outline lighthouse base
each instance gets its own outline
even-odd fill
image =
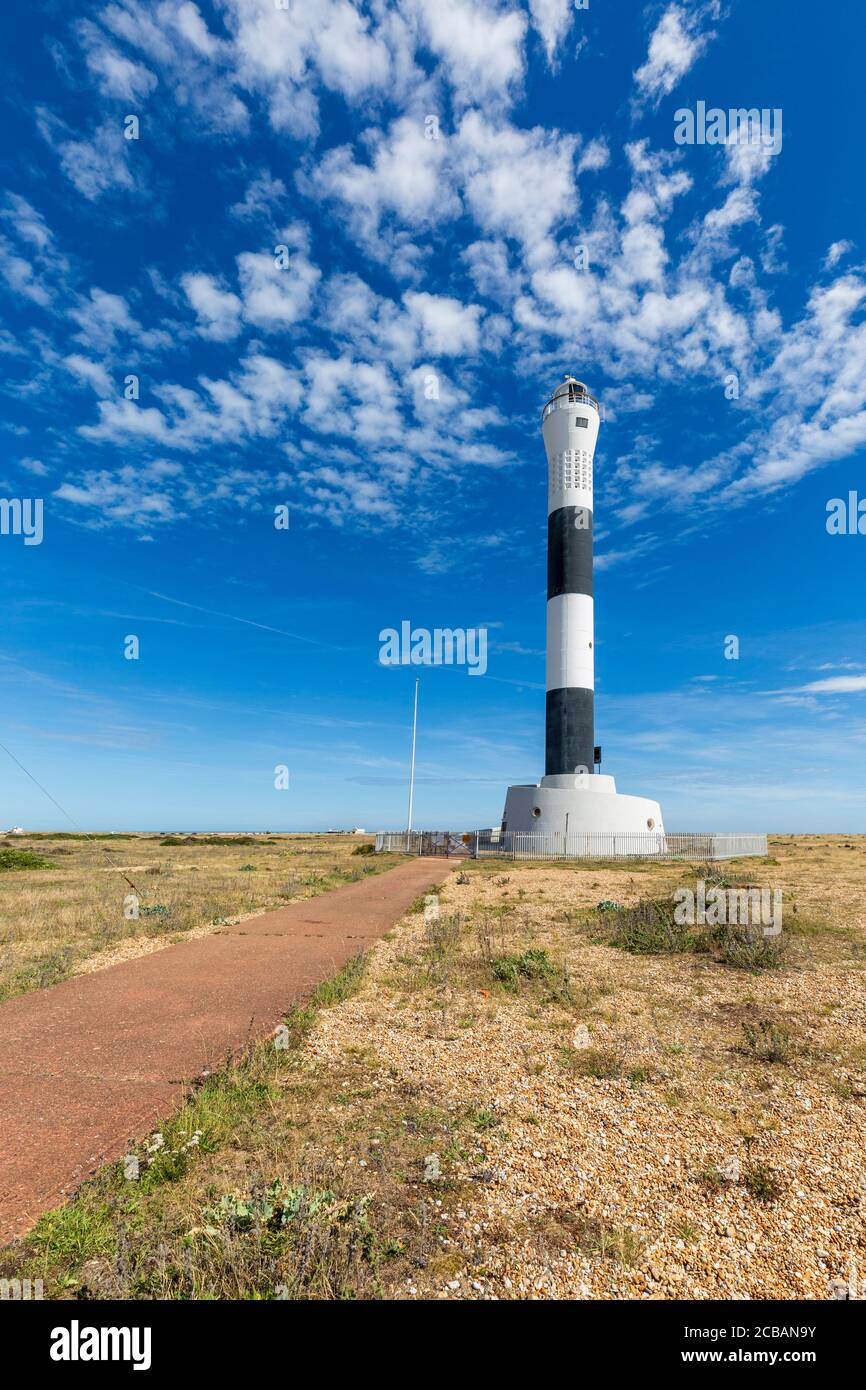
[[[539,784],[517,785],[508,787],[501,833],[528,832],[565,835],[577,832],[620,832],[664,835],[661,807],[656,801],[617,793],[614,778],[608,775],[580,773],[544,777]]]

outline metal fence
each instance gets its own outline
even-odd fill
[[[641,858],[708,861],[748,856],[765,856],[767,852],[767,834],[710,833],[578,832],[551,834],[531,832],[508,832],[501,834],[497,829],[471,832],[425,831],[376,833],[375,852],[394,852],[446,857],[470,855],[479,858],[528,859],[624,859]]]
[[[380,832],[376,834],[375,848],[376,852],[394,852],[439,857],[452,857],[474,855],[476,832],[424,831]]]
[[[707,833],[586,832],[555,833],[509,832],[501,835],[479,832],[476,837],[475,852],[477,858],[540,859],[619,859],[640,858],[711,861],[744,856],[765,856],[767,852],[767,834]]]

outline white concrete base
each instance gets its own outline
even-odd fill
[[[617,793],[614,778],[608,775],[580,773],[575,775],[546,776],[537,784],[510,786],[507,791],[503,825],[505,832],[570,833],[581,831],[613,832],[664,833],[661,807],[656,801]]]

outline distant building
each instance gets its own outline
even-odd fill
[[[362,835],[367,833],[364,828],[356,827],[351,832],[352,834],[357,835]]]
[[[22,827],[14,827],[7,832],[7,833],[11,835],[22,835],[26,833]]]

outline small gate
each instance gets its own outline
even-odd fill
[[[407,853],[433,857],[465,857],[475,855],[475,832],[427,831],[377,832],[375,846],[376,852]]]

